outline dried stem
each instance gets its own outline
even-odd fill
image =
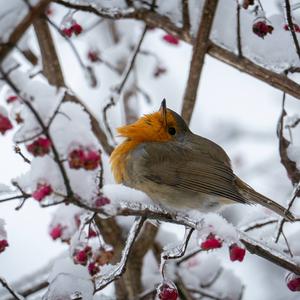
[[[19,294],[15,291],[14,290],[7,282],[4,278],[0,277],[0,282],[4,288],[6,288],[10,294],[15,298],[13,299],[22,300],[25,298]]]
[[[204,63],[204,59],[209,45],[209,36],[212,26],[215,13],[217,8],[218,0],[206,0],[204,5],[202,17],[200,22],[196,39],[194,42],[192,58],[191,61],[189,74],[183,100],[183,104],[181,114],[187,123],[189,123],[193,112],[196,100],[199,83]]]
[[[240,15],[241,7],[238,0],[236,1],[237,3],[237,42],[238,56],[241,58],[243,55],[242,49],[241,32],[241,22]]]

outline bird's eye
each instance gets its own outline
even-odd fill
[[[169,127],[168,129],[168,133],[171,135],[175,135],[176,133],[176,129],[173,127]]]

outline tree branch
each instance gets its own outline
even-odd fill
[[[50,84],[59,87],[65,86],[63,75],[53,40],[51,34],[48,24],[45,18],[44,19],[42,15],[36,19],[33,23],[34,28],[38,40],[39,46],[41,53],[43,69],[43,73],[48,80]]]
[[[195,42],[194,40],[193,52],[191,61],[189,74],[185,91],[181,113],[182,116],[188,124],[190,122],[192,114],[196,100],[199,83],[204,63],[204,59],[208,48],[209,42],[209,36],[212,26],[214,17],[218,4],[218,0],[206,0],[204,5],[203,12],[199,26],[197,36]]]
[[[289,29],[291,33],[296,50],[297,54],[300,60],[300,48],[298,40],[296,34],[292,18],[291,11],[290,1],[289,0],[285,0],[286,17],[287,19]]]
[[[134,243],[140,231],[145,220],[145,218],[141,217],[137,217],[132,226],[129,232],[125,247],[122,253],[121,261],[117,264],[113,271],[98,278],[95,283],[96,285],[96,291],[99,291],[118,278],[125,272],[126,265]]]
[[[28,13],[25,17],[16,27],[10,36],[7,42],[8,43],[2,44],[0,46],[0,64],[6,56],[16,45],[18,41],[26,31],[36,17],[40,15],[51,1],[52,0],[40,0],[37,5],[33,6],[28,12]]]
[[[8,289],[6,290],[15,298],[13,299],[22,300],[25,298],[19,294],[15,291],[14,290],[7,282],[4,278],[0,277],[0,282],[4,288]]]
[[[283,75],[276,73],[257,64],[244,57],[242,58],[210,41],[207,53],[211,56],[237,69],[262,81],[299,99],[300,99],[300,85]],[[131,18],[143,21],[148,25],[152,27],[157,27],[166,31],[184,41],[191,44],[193,43],[193,39],[190,33],[178,27],[167,17],[150,10],[144,9],[136,9],[131,12],[117,17],[122,18]],[[66,2],[65,0],[56,0],[59,4],[76,9],[81,9],[80,5]],[[114,19],[113,15],[102,14],[100,9],[96,11],[103,17]],[[87,12],[96,13],[90,7],[87,7],[83,10]]]

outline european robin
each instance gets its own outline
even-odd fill
[[[144,115],[134,123],[118,128],[118,133],[126,139],[114,149],[110,159],[113,174],[116,182],[144,192],[155,202],[175,210],[198,209],[203,212],[217,211],[225,205],[236,203],[251,204],[259,204],[275,212],[288,220],[293,221],[295,217],[282,206],[270,199],[257,192],[233,173],[229,157],[221,147],[212,141],[192,133],[182,117],[175,112],[167,108],[165,100],[163,100],[159,111],[151,114]]]

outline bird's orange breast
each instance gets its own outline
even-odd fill
[[[134,150],[139,143],[137,141],[127,140],[125,141],[115,148],[111,155],[110,160],[112,172],[115,179],[116,183],[122,183],[124,179],[126,176],[126,166],[128,155],[132,150]]]

